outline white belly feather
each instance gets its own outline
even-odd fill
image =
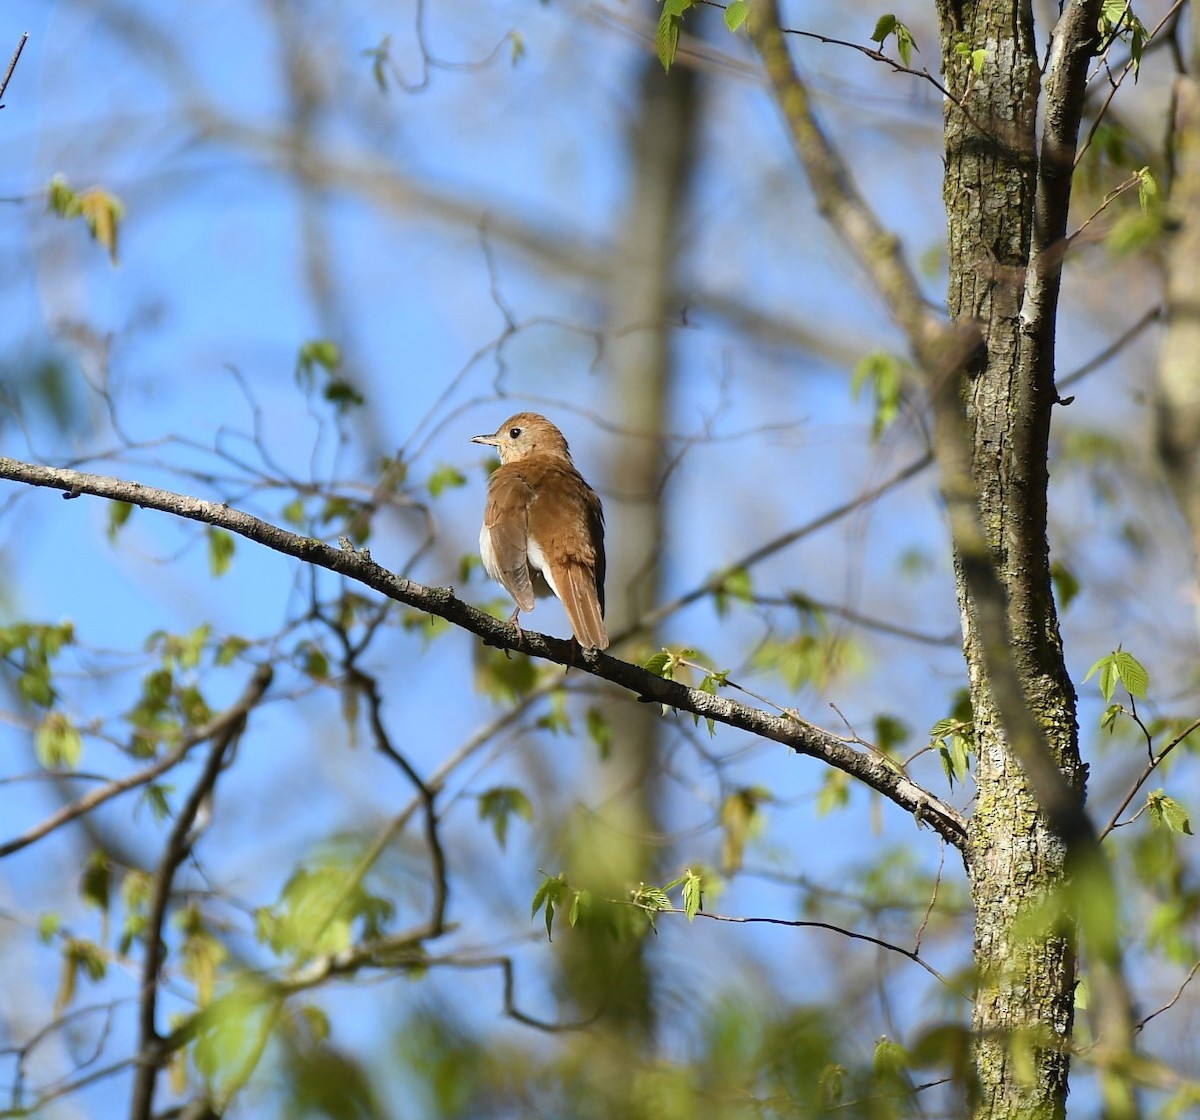
[[[561,600],[562,596],[552,577],[550,567],[546,562],[543,551],[537,541],[532,537],[527,537],[527,561],[530,568],[535,571],[540,572],[553,594]]]
[[[492,544],[490,532],[486,524],[481,529],[479,540],[480,554],[483,566],[489,577],[493,580],[503,585],[502,574]]]

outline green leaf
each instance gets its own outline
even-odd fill
[[[93,942],[77,938],[68,938],[63,944],[62,968],[59,988],[55,1001],[55,1013],[61,1013],[74,997],[77,977],[81,972],[94,982],[104,978],[106,971],[106,961],[102,949]]]
[[[1132,697],[1139,698],[1146,698],[1149,682],[1149,675],[1144,666],[1129,652],[1118,649],[1113,656],[1116,673]]]
[[[912,50],[918,49],[909,28],[890,12],[879,17],[875,26],[871,39],[882,46],[889,35],[895,35],[897,42],[897,48],[904,66],[910,66]]]
[[[479,819],[483,821],[491,821],[497,841],[502,849],[506,846],[507,833],[510,817],[514,814],[527,822],[532,822],[534,815],[533,806],[526,794],[516,787],[496,787],[486,791],[479,796]]]
[[[34,733],[35,753],[40,764],[47,769],[76,769],[82,754],[82,738],[79,731],[65,714],[58,712],[49,712]]]
[[[1151,201],[1158,196],[1158,187],[1155,179],[1148,166],[1146,166],[1137,171],[1139,204],[1143,213],[1147,212]]]
[[[566,704],[567,699],[565,690],[557,690],[551,695],[549,710],[536,719],[536,726],[547,730],[555,734],[563,733],[568,735],[572,734],[572,726]],[[531,660],[529,666],[530,671],[536,675],[536,671]]]
[[[831,1062],[822,1069],[818,1082],[819,1098],[822,1105],[828,1108],[832,1108],[840,1104],[844,1096],[844,1088],[849,1072],[845,1066]]]
[[[656,39],[656,49],[658,58],[664,69],[668,74],[677,52],[681,21],[680,15],[674,15],[665,3],[658,24]]]
[[[710,671],[701,682],[698,687],[699,691],[709,695],[715,696],[719,687],[725,687],[728,670],[719,672]],[[705,717],[707,728],[711,739],[715,734],[715,720],[710,717]],[[700,715],[694,714],[694,724],[698,726]]]
[[[205,623],[186,634],[168,642],[167,653],[179,668],[186,670],[194,669],[199,666],[204,650],[211,635],[211,624]]]
[[[301,346],[297,356],[296,375],[298,383],[307,389],[313,388],[318,367],[331,374],[340,366],[341,360],[340,348],[332,339],[309,340]]]
[[[81,208],[78,194],[69,186],[65,178],[60,174],[54,174],[47,189],[47,199],[48,209],[59,216],[68,219],[76,217],[81,213]]]
[[[750,7],[747,0],[732,0],[725,9],[724,20],[729,31],[735,32],[744,24],[750,13]]]
[[[693,920],[701,909],[703,898],[703,885],[701,875],[693,871],[689,868],[685,873],[683,884],[683,897],[685,913],[689,922]]]
[[[91,235],[108,253],[112,264],[118,264],[118,236],[120,224],[125,214],[125,208],[120,199],[99,187],[93,187],[79,196],[80,212]]]
[[[849,776],[842,771],[830,768],[826,770],[822,786],[817,796],[816,809],[818,816],[824,816],[836,809],[845,807],[849,802]]]
[[[877,1080],[890,1089],[897,1089],[907,1086],[907,1071],[911,1065],[911,1058],[906,1049],[900,1044],[883,1037],[877,1042],[872,1061],[874,1072]]]
[[[1082,589],[1078,579],[1068,567],[1060,562],[1056,561],[1051,564],[1051,577],[1058,596],[1060,609],[1064,612]]]
[[[1084,684],[1099,671],[1098,685],[1106,704],[1110,702],[1116,683],[1116,672],[1112,660],[1112,655],[1107,655],[1094,663],[1088,671],[1084,679]]]
[[[131,503],[123,501],[110,501],[108,508],[108,519],[107,534],[110,542],[114,542],[120,530],[128,521],[135,507]]]
[[[82,218],[92,238],[106,249],[113,264],[117,264],[117,246],[119,226],[125,215],[125,208],[119,198],[99,187],[94,187],[82,192],[74,192],[62,175],[55,174],[47,188],[47,204],[50,211],[65,219]]]
[[[170,808],[167,798],[169,793],[173,791],[174,786],[151,783],[145,787],[138,803],[138,808],[143,804],[148,806],[155,821],[160,823],[168,818],[170,814]]]
[[[1158,827],[1164,827],[1173,832],[1188,835],[1193,835],[1187,813],[1179,803],[1159,789],[1148,795],[1147,804],[1152,824]]]
[[[673,661],[673,657],[669,650],[664,649],[653,655],[643,663],[643,668],[654,675],[666,677],[670,675],[665,671]]]
[[[893,32],[897,25],[897,20],[894,14],[888,13],[878,18],[874,31],[871,36],[871,40],[882,44],[887,37]]]
[[[86,862],[80,881],[80,895],[83,901],[104,913],[108,913],[110,901],[112,866],[104,852],[98,850],[93,852]]]
[[[39,707],[48,708],[55,702],[56,694],[51,683],[49,666],[42,660],[29,665],[18,681],[18,690],[22,698],[31,704]]]
[[[725,575],[713,593],[715,606],[719,616],[724,616],[732,598],[743,602],[753,602],[753,585],[749,571],[741,566]]]
[[[217,646],[214,655],[214,665],[222,667],[233,663],[240,654],[250,647],[251,642],[238,636],[230,635],[221,640]]]
[[[447,488],[456,488],[465,485],[467,479],[458,469],[450,465],[440,465],[429,478],[427,486],[432,497],[437,498]]]
[[[657,55],[664,69],[668,73],[677,53],[680,25],[680,20],[664,10],[660,18],[656,41]]]
[[[940,760],[951,789],[956,781],[965,782],[970,775],[969,758],[974,749],[974,724],[955,715],[936,722],[930,730],[930,746],[938,746]]]
[[[862,358],[856,366],[851,379],[851,394],[857,400],[864,388],[869,387],[875,410],[872,429],[872,438],[877,439],[882,433],[899,415],[905,373],[908,367],[895,356],[884,351],[875,351]]]
[[[281,511],[281,516],[284,522],[295,528],[302,528],[306,521],[306,511],[303,497],[297,496],[286,504]]]
[[[546,928],[548,939],[552,941],[552,929],[555,912],[565,899],[570,889],[564,873],[554,877],[546,876],[534,896],[531,909],[531,919],[544,907]]]
[[[356,924],[361,926],[361,936],[365,939],[380,937],[383,926],[394,914],[394,906],[389,900],[371,893],[360,881],[348,887],[352,868],[359,862],[354,852],[342,851],[325,857],[313,865],[298,867],[286,882],[276,906],[260,908],[255,915],[257,935],[277,953],[285,954],[298,963],[315,955],[341,952],[353,942]]]
[[[596,745],[600,759],[605,760],[610,756],[613,736],[612,726],[607,717],[599,708],[589,707],[586,713],[586,729],[588,735]]]
[[[208,531],[208,548],[210,571],[214,578],[218,578],[222,576],[229,570],[235,550],[235,539],[232,534],[220,528],[212,527]]]
[[[742,864],[745,846],[748,840],[761,831],[765,824],[758,806],[769,797],[768,791],[756,786],[740,788],[727,796],[721,807],[720,820],[723,832],[722,853],[722,868],[726,875],[738,870]]]
[[[568,913],[568,923],[572,928],[576,928],[580,922],[588,917],[592,902],[592,895],[590,891],[584,890],[575,890],[572,895]]]
[[[877,748],[885,754],[890,754],[909,740],[912,731],[900,718],[887,714],[879,714],[874,719],[874,741]]]
[[[196,1040],[191,1050],[191,1058],[202,1077],[213,1083],[215,1092],[220,1096],[228,1093],[235,1083],[240,1087],[239,1074],[250,1066],[261,1046],[268,1040],[282,997],[256,978],[239,979],[234,988],[212,1003],[198,1019],[198,1030]]]
[[[1106,704],[1110,703],[1118,681],[1123,684],[1133,698],[1144,698],[1147,694],[1149,675],[1144,666],[1132,654],[1119,648],[1096,661],[1089,670],[1084,679],[1084,683],[1099,672],[1099,687]]]
[[[340,378],[330,378],[322,393],[324,399],[334,405],[339,413],[346,413],[350,408],[362,406],[365,402],[363,395],[349,382]]]
[[[1161,207],[1152,207],[1145,212],[1130,210],[1120,215],[1110,228],[1105,239],[1106,248],[1113,257],[1121,259],[1142,251],[1157,241],[1164,232],[1164,220]]]
[[[311,679],[315,681],[323,681],[329,678],[330,672],[328,659],[320,646],[314,641],[310,639],[304,639],[297,645],[293,654],[302,672]]]

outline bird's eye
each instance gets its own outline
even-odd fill
[[[508,433],[510,438],[515,440],[521,435],[522,429],[518,427],[512,427]]]

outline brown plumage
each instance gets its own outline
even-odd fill
[[[479,547],[485,570],[511,594],[517,605],[511,620],[519,628],[518,613],[533,610],[536,595],[554,594],[562,601],[577,641],[584,647],[604,649],[609,643],[603,619],[605,562],[601,500],[574,467],[565,438],[553,424],[537,413],[521,412],[507,419],[493,435],[474,436],[472,441],[497,448],[502,464],[491,476]]]

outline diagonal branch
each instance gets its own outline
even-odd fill
[[[820,127],[813,112],[808,90],[792,62],[775,0],[757,0],[749,20],[751,38],[761,57],[776,101],[783,113],[790,137],[808,177],[819,212],[859,260],[918,356],[926,355],[929,346],[948,328],[931,313],[895,234],[885,228],[861,194],[846,163]]]
[[[3,79],[0,83],[0,108],[3,108],[3,95],[11,79],[23,50],[28,39],[28,32],[24,32],[21,37],[16,48]]]
[[[230,727],[239,725],[262,698],[270,680],[270,672],[260,668],[255,674],[240,698],[229,708],[204,725],[187,733],[176,750],[149,766],[92,790],[53,813],[18,837],[0,844],[0,859],[24,848],[118,795],[151,782],[181,762],[196,745],[227,732]]]
[[[521,632],[456,598],[451,588],[431,588],[393,573],[374,562],[368,553],[333,547],[313,538],[292,533],[230,506],[106,476],[43,466],[0,457],[0,479],[64,491],[68,499],[87,494],[131,503],[222,528],[279,552],[348,577],[394,600],[441,618],[482,638],[488,644],[573,667],[614,683],[644,701],[657,703],[731,726],[788,746],[797,753],[818,759],[859,779],[933,829],[961,852],[966,846],[965,824],[961,814],[887,763],[853,747],[830,732],[792,715],[778,716],[659,677],[642,668],[596,651],[581,652],[575,643],[525,630]]]
[[[846,515],[869,505],[883,495],[924,471],[934,459],[926,452],[871,489],[801,525],[757,547],[721,568],[695,587],[676,599],[651,609],[627,629],[614,637],[614,644],[635,634],[653,630],[667,618],[695,602],[718,592],[732,576],[757,564],[794,543],[836,522]]]

